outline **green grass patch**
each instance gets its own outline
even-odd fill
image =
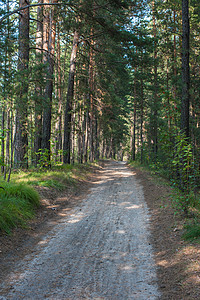
[[[24,184],[18,184],[12,183],[0,182],[0,186],[5,189],[0,189],[0,231],[10,233],[11,229],[15,227],[21,226],[25,227],[27,223],[27,220],[33,217],[35,212],[35,208],[39,207],[40,203],[39,200],[39,196],[37,192],[32,188]]]
[[[183,235],[183,238],[186,240],[192,241],[196,241],[196,242],[200,243],[200,223],[198,222],[193,222],[195,223],[185,225],[185,231]]]
[[[73,165],[64,165],[56,166],[51,169],[32,169],[24,171],[20,170],[13,172],[11,177],[11,181],[8,183],[4,181],[0,181],[0,186],[5,189],[0,189],[0,231],[9,233],[13,227],[26,226],[27,220],[33,217],[35,209],[40,205],[39,196],[34,187],[44,187],[60,191],[70,188],[78,189],[80,180],[85,180],[87,176],[92,170],[93,165],[89,164],[75,164]]]
[[[20,171],[12,174],[12,181],[16,183],[25,183],[31,186],[40,186],[44,187],[53,188],[57,190],[63,190],[66,188],[75,186],[79,180],[85,180],[88,174],[91,170],[91,164],[82,164],[84,165],[77,164],[72,165],[62,165],[54,167],[50,169],[41,170],[31,169],[27,171]]]

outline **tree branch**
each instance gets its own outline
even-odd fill
[[[9,13],[8,13],[1,18],[0,21],[0,25],[3,21],[3,20],[16,13],[18,13],[22,10],[32,7],[43,6],[60,5],[65,4],[67,3],[61,2],[59,3],[40,3],[28,5],[17,9]]]

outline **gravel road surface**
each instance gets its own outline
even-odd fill
[[[152,248],[149,241],[149,213],[144,198],[142,187],[135,177],[133,172],[122,162],[111,162],[105,164],[101,171],[101,175],[93,185],[89,194],[78,207],[72,210],[70,214],[62,218],[49,234],[42,239],[32,253],[24,258],[16,267],[14,271],[5,278],[4,284],[0,288],[0,299],[56,299],[60,300],[65,299],[98,299],[126,300],[131,299],[160,299],[156,278],[156,270],[153,257]]]

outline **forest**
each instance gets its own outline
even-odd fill
[[[0,0],[0,72],[1,166],[2,176],[9,179],[12,170],[36,168],[51,168],[58,165],[93,162],[102,158],[135,161],[147,165],[155,172],[167,178],[186,195],[182,203],[182,208],[186,213],[190,200],[191,193],[198,192],[200,168],[200,133],[199,129],[200,115],[200,4],[199,0],[73,0]]]

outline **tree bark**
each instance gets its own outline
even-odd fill
[[[10,124],[10,110],[8,107],[7,112],[7,120],[6,135],[6,164],[8,165],[10,162],[10,129],[11,131]]]
[[[28,144],[27,121],[27,114],[28,92],[28,85],[29,87],[28,78],[28,74],[29,52],[29,8],[25,8],[27,9],[22,10],[19,17],[19,37],[18,66],[18,70],[20,77],[19,87],[18,91],[16,107],[16,117],[15,148],[15,152],[14,159],[16,167],[28,167],[27,150]],[[29,0],[19,0],[20,7],[23,7],[29,5]]]
[[[79,38],[79,34],[77,30],[74,33],[74,35],[72,49],[70,61],[70,66],[68,84],[67,96],[65,113],[64,128],[64,132],[63,153],[63,162],[66,164],[70,164],[71,140],[70,142],[71,128],[71,117],[72,111],[71,113],[72,108],[72,104],[74,95],[74,82],[76,66],[76,59],[78,47]]]
[[[2,131],[1,144],[1,159],[2,161],[1,172],[4,173],[4,169],[5,155],[5,109],[3,105],[2,116],[2,129],[1,127]]]
[[[35,88],[35,135],[34,142],[35,162],[36,167],[38,163],[40,158],[40,154],[38,153],[41,148],[42,144],[42,99],[43,95],[42,87],[39,81],[36,87]],[[36,43],[36,63],[42,65],[43,59],[43,9],[40,5],[37,9],[37,22]],[[38,0],[38,2],[43,2],[43,0]]]
[[[176,46],[177,48],[176,43],[177,45],[176,40],[176,11],[175,8],[173,13],[174,17],[174,36],[173,49],[174,47],[173,52],[173,66],[174,80],[173,91],[174,95],[174,99],[176,99],[177,87],[177,51]]]
[[[190,33],[189,16],[188,0],[182,0],[182,91],[181,112],[181,129],[183,133],[184,133],[186,137],[189,137],[189,107],[190,97],[189,93],[190,83],[190,78],[189,57],[189,37]]]
[[[157,93],[158,87],[158,73],[157,68],[158,70],[157,61],[157,40],[156,42],[157,37],[157,33],[155,11],[155,1],[153,0],[153,26],[154,44],[154,88],[153,99],[154,97],[153,104],[153,117],[152,132],[153,148],[154,158],[156,158],[158,149],[158,107],[157,109],[158,97]]]
[[[94,31],[92,27],[90,33],[92,38],[91,39],[90,44],[89,63],[89,88],[90,92],[89,96],[90,100],[90,161],[92,162],[94,159],[94,105],[93,101],[94,93],[94,56],[93,49],[94,43],[93,39]]]
[[[83,163],[83,136],[82,119],[82,113],[81,104],[79,105],[78,118],[78,161],[79,163]]]
[[[83,161],[86,162],[88,161],[88,144],[89,128],[89,109],[87,108],[85,115],[84,113],[83,128],[83,133],[84,131],[83,140]],[[87,102],[87,99],[86,100]]]
[[[140,155],[141,165],[143,162],[143,125],[144,111],[143,113],[144,107],[143,108],[144,98],[144,94],[143,85],[143,81],[141,78],[141,100],[140,115],[141,113],[140,118],[140,142],[141,144]]]
[[[42,139],[42,151],[47,150],[48,154],[48,158],[50,162],[50,149],[51,127],[51,116],[52,104],[53,82],[54,64],[55,42],[55,38],[56,24],[54,16],[54,9],[48,10],[49,9],[47,6],[47,11],[43,14],[45,15],[43,28],[44,50],[46,50],[44,56],[44,62],[46,65],[47,69],[47,73],[45,91],[44,96],[45,100],[43,110],[43,116]],[[57,0],[54,0],[53,3],[57,3]],[[50,1],[48,0],[44,0],[44,2]]]
[[[132,141],[132,160],[135,161],[136,157],[136,121],[137,117],[136,113],[137,105],[137,94],[136,83],[136,79],[135,77],[134,86],[134,105],[133,120],[133,124]],[[137,70],[135,67],[135,75]]]
[[[58,110],[58,114],[56,122],[56,127],[55,132],[56,138],[55,136],[56,146],[56,152],[57,160],[60,161],[60,155],[58,155],[58,151],[61,150],[62,150],[62,115],[62,97],[61,78],[61,70],[60,51],[60,30],[58,26],[57,45],[57,94]]]

